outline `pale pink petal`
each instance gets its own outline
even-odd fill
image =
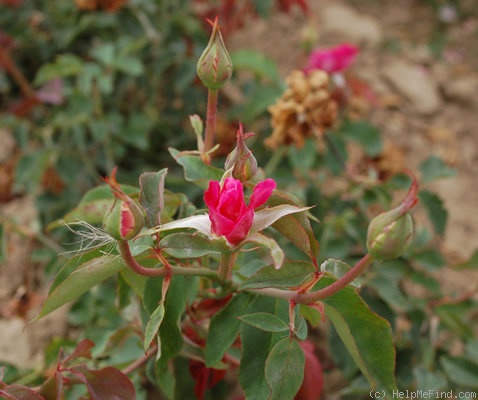
[[[63,103],[63,82],[59,77],[48,82],[35,93],[37,97],[41,102],[55,105],[59,105]]]

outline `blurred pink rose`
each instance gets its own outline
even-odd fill
[[[322,49],[318,49],[312,52],[309,57],[309,61],[307,66],[304,70],[305,72],[309,72],[315,69],[320,69],[329,73],[340,72],[349,67],[354,60],[359,50],[356,46],[346,43],[345,43],[332,48]]]
[[[255,187],[250,198],[249,205],[246,206],[244,198],[243,187],[242,183],[238,180],[233,178],[226,178],[222,188],[221,189],[219,181],[211,181],[208,188],[204,194],[204,200],[209,210],[209,216],[211,223],[211,230],[214,234],[225,237],[230,244],[236,245],[246,238],[252,225],[254,214],[254,209],[264,204],[269,198],[276,185],[274,179],[267,179],[258,183]]]
[[[314,352],[314,344],[309,339],[300,343],[300,345],[304,353],[305,358],[304,379],[301,387],[293,400],[320,400],[324,385],[323,370],[319,359]]]

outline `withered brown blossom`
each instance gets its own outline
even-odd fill
[[[329,89],[329,76],[325,71],[315,70],[306,75],[303,71],[293,70],[286,79],[287,88],[279,100],[268,108],[272,117],[271,123],[274,132],[264,142],[267,147],[275,149],[281,145],[293,143],[299,147],[303,146],[305,139],[314,135],[320,138],[325,130],[333,126],[337,117],[338,108],[337,104],[331,97]]]

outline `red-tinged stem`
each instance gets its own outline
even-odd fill
[[[121,370],[125,375],[127,375],[133,372],[137,369],[144,365],[148,360],[150,358],[156,354],[158,349],[157,345],[154,345],[150,350],[150,351],[145,354],[141,357],[133,362],[132,363]]]
[[[214,139],[216,128],[217,100],[218,101],[218,89],[208,89],[207,113],[206,128],[204,144],[205,144],[204,152],[207,153],[213,147],[214,143]],[[210,162],[210,158],[208,154],[206,157],[205,155],[207,161]]]
[[[418,190],[418,183],[415,177],[412,172],[407,169],[404,172],[410,176],[412,180],[412,182],[406,197],[402,203],[399,207],[399,209],[402,215],[406,214],[418,201],[418,196],[417,198]]]
[[[356,265],[339,279],[330,285],[322,289],[315,292],[304,293],[300,293],[292,297],[292,300],[299,304],[309,304],[314,302],[331,296],[344,288],[356,278],[365,272],[365,270],[369,267],[373,260],[372,256],[370,254],[366,254],[362,259],[358,261]]]
[[[148,268],[144,267],[136,261],[131,252],[128,241],[124,240],[119,240],[118,245],[121,257],[127,266],[136,273],[143,276],[167,276],[168,274],[177,275],[182,275],[203,276],[212,279],[217,279],[217,272],[204,268],[194,267],[191,268],[177,267],[169,265],[158,268]]]
[[[370,265],[374,259],[367,253],[354,267],[339,279],[330,285],[324,288],[314,292],[305,293],[301,293],[297,291],[291,291],[273,288],[257,289],[252,289],[248,291],[258,294],[282,299],[295,302],[297,304],[310,304],[331,296],[344,288],[356,278],[362,274]]]
[[[7,50],[0,48],[0,65],[3,65],[4,67],[10,74],[20,88],[23,94],[27,98],[35,98],[36,94],[28,81],[23,74],[18,68],[15,63],[10,56]]]

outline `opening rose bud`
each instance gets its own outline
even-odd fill
[[[109,235],[118,240],[128,240],[132,239],[138,235],[144,225],[144,217],[142,211],[136,203],[131,203],[115,199],[115,202],[109,211],[105,216],[103,223],[103,228]]]
[[[254,210],[265,203],[268,200],[276,186],[274,179],[267,179],[258,183],[254,188],[247,206],[244,198],[243,185],[239,180],[232,178],[226,178],[222,187],[218,181],[211,181],[208,188],[204,194],[204,200],[209,210],[209,218],[211,222],[211,232],[219,236],[224,236],[230,244],[235,246],[244,240],[247,236],[251,228],[254,217]]]

